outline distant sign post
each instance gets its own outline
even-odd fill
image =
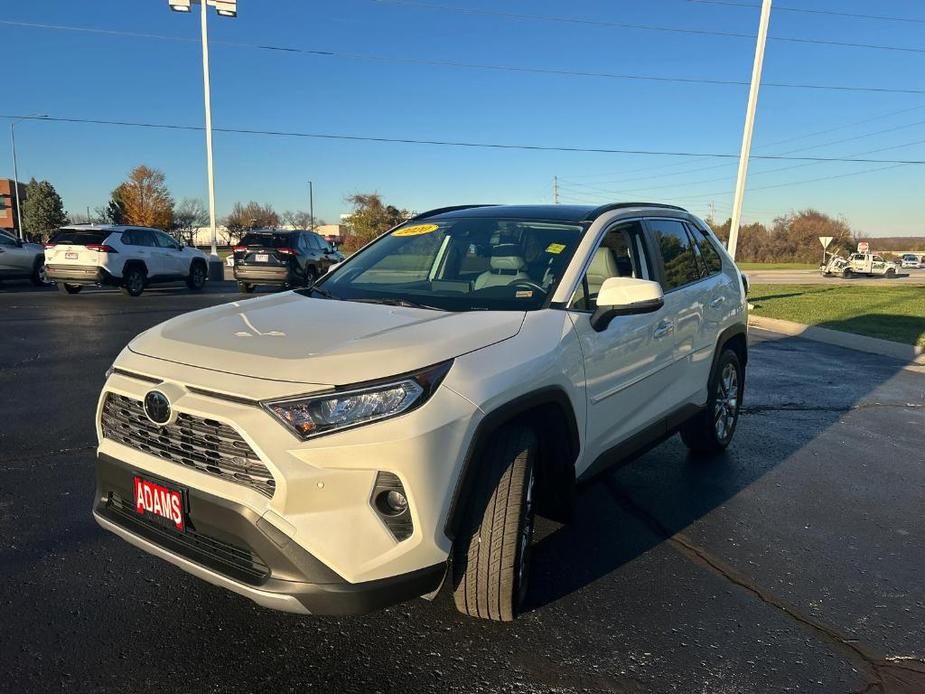
[[[828,247],[831,243],[834,237],[826,237],[822,236],[818,237],[823,247],[823,252],[822,265],[825,266],[826,264],[826,257],[825,252]]]

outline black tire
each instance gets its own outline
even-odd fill
[[[238,281],[238,289],[240,293],[249,294],[254,292],[255,288],[254,284]]]
[[[843,279],[851,279],[853,276],[853,271],[849,269],[845,269],[842,274]]]
[[[45,269],[45,264],[39,259],[35,263],[31,279],[32,284],[39,287],[43,286],[47,286],[50,282],[47,277]]]
[[[305,270],[303,283],[305,287],[311,287],[317,279],[318,277],[317,273],[314,267],[308,266]]]
[[[140,296],[144,290],[146,282],[146,274],[144,270],[137,266],[132,266],[123,272],[123,276],[121,288],[122,292],[132,297]]]
[[[453,549],[453,587],[455,604],[459,611],[470,616],[498,621],[512,621],[517,614],[526,596],[530,542],[532,538],[534,515],[534,464],[537,448],[537,437],[528,427],[508,426],[492,434],[491,440],[480,455],[478,472],[466,501],[466,510]]]
[[[740,413],[744,388],[744,374],[738,354],[733,349],[724,349],[710,378],[708,403],[706,408],[683,425],[680,431],[683,442],[693,452],[703,454],[716,453],[725,449],[732,440]]]
[[[58,283],[57,287],[59,291],[66,293],[70,295],[78,294],[82,290],[82,286],[78,285],[63,283]]]
[[[894,278],[896,275],[896,271],[893,269],[888,269],[885,274],[887,278]]]
[[[206,266],[201,262],[194,262],[191,266],[189,274],[186,279],[186,283],[189,289],[197,291],[201,290],[204,288],[206,281]]]

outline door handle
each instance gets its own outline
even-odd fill
[[[662,320],[657,325],[653,333],[654,339],[661,339],[670,335],[674,332],[674,325],[672,321],[666,320]]]
[[[709,303],[712,308],[719,308],[725,301],[725,296],[720,296],[715,298]]]

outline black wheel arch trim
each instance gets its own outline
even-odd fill
[[[565,425],[568,432],[568,443],[570,451],[571,465],[573,470],[580,450],[581,440],[573,403],[563,388],[559,386],[548,386],[521,395],[497,407],[483,417],[475,429],[468,446],[462,468],[458,476],[444,527],[444,531],[448,538],[455,539],[464,506],[460,501],[465,498],[471,488],[472,481],[478,469],[476,461],[481,447],[486,443],[491,433],[499,428],[540,407],[552,405],[559,407],[565,414]]]

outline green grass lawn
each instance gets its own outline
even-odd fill
[[[757,270],[809,270],[818,268],[818,264],[804,263],[761,263],[739,262],[736,264],[742,271]]]
[[[925,287],[870,286],[782,285],[755,284],[750,287],[749,300],[755,307],[752,313],[758,316],[781,319],[910,344],[925,346]]]

